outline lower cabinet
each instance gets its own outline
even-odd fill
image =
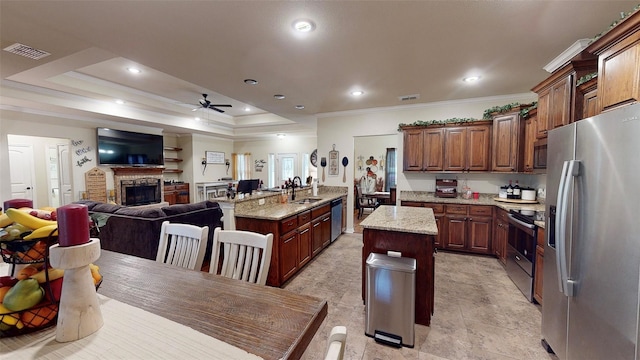
[[[493,252],[503,266],[506,266],[506,252],[508,240],[508,234],[509,230],[508,221],[508,212],[498,207],[495,211],[495,222],[493,242]]]
[[[168,205],[179,204],[189,204],[189,183],[178,183],[180,184],[164,185],[164,200],[170,204]]]
[[[545,229],[539,227],[537,231],[537,241],[535,262],[534,275],[534,292],[533,296],[535,301],[542,305],[543,303],[543,273],[544,253],[545,233]]]
[[[253,218],[236,217],[236,229],[258,232],[264,234],[273,233],[274,238],[271,261],[266,285],[279,287],[296,273],[331,242],[331,219],[330,204],[325,204],[288,217],[279,221]]]
[[[448,204],[434,203],[412,202],[402,201],[401,205],[405,206],[428,207],[433,209],[436,222],[438,229],[438,234],[435,238],[435,244],[437,248],[483,254],[492,254],[493,218],[493,206],[483,205]]]

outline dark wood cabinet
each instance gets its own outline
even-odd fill
[[[602,36],[590,44],[585,50],[598,56],[597,101],[597,113],[640,102],[640,10],[636,12],[626,18]]]
[[[512,112],[495,116],[493,121],[492,164],[492,170],[495,172],[518,172],[522,168],[523,160],[523,128],[520,123],[520,116],[518,112]]]
[[[546,79],[531,89],[538,94],[537,119],[537,138],[541,139],[547,137],[547,131],[563,126],[576,121],[583,117],[583,103],[578,98],[576,90],[576,82],[583,76],[597,71],[597,59],[592,55],[584,51],[570,60],[567,64],[556,70]]]
[[[263,219],[236,217],[236,229],[258,232],[264,234],[272,233],[274,237],[271,262],[267,281],[267,285],[279,287],[294,275],[325,247],[330,244],[331,232],[331,223],[330,204],[324,204],[288,217],[278,221]]]
[[[506,264],[506,253],[508,238],[508,212],[498,207],[495,211],[495,222],[493,242],[493,252],[504,267]]]
[[[298,228],[298,265],[300,268],[310,261],[312,257],[312,247],[311,228],[311,224],[308,222]]]
[[[523,171],[529,173],[534,171],[534,144],[536,140],[537,109],[532,109],[534,110],[529,111],[528,116],[524,121],[524,140]]]
[[[401,206],[427,207],[432,208],[438,229],[438,234],[435,238],[434,245],[438,248],[459,251],[486,254],[492,254],[493,220],[492,216],[493,212],[492,206],[478,205],[452,204],[428,203],[420,202],[402,201]]]
[[[486,171],[490,170],[491,126],[491,121],[480,121],[472,123],[460,124],[434,125],[429,127],[404,129],[404,156],[403,167],[404,171],[420,171],[455,172]]]
[[[599,113],[598,108],[597,99],[597,78],[592,78],[592,79],[578,86],[577,89],[578,101],[582,101],[582,107],[583,111],[580,119],[588,118],[594,116]]]
[[[190,202],[189,187],[189,183],[175,183],[177,184],[164,185],[164,200],[170,204],[168,205],[179,204],[187,204]]]
[[[298,271],[298,260],[299,240],[297,231],[294,230],[280,237],[280,250],[279,263],[283,281],[285,281]]]

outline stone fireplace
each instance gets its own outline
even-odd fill
[[[164,192],[162,168],[126,167],[120,168],[112,168],[114,174],[115,202],[121,205],[130,206],[154,204],[163,202],[164,196]]]

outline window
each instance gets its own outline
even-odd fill
[[[267,186],[270,188],[278,187],[276,183],[276,159],[275,154],[271,153],[268,156],[268,177]]]
[[[234,166],[233,171],[233,180],[246,180],[251,179],[251,153],[237,154],[232,154],[232,158]]]
[[[384,191],[390,191],[390,187],[396,187],[396,148],[387,148],[386,152],[385,163],[386,161],[385,168],[385,177],[387,180],[384,187]]]

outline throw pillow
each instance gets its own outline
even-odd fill
[[[177,204],[161,208],[167,216],[175,215],[197,210],[205,209],[206,207],[205,202],[199,202],[201,203],[189,204]]]
[[[91,211],[95,212],[112,213],[113,213],[124,206],[121,205],[104,203],[100,203],[95,205]]]
[[[114,214],[123,215],[134,216],[144,218],[157,218],[164,217],[167,215],[161,209],[157,208],[148,208],[138,209],[134,207],[124,207],[117,210]]]

